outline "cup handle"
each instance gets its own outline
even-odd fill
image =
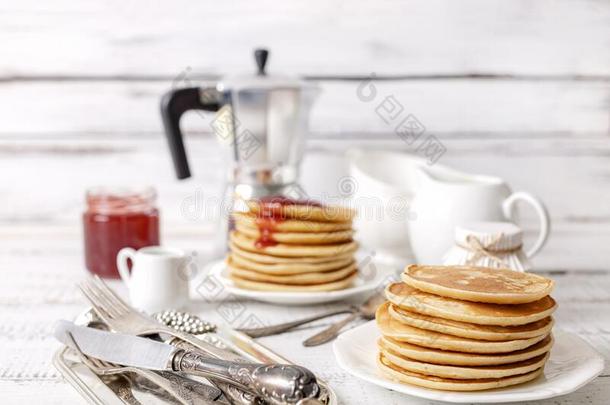
[[[116,263],[118,268],[119,274],[123,282],[130,288],[130,278],[131,278],[128,266],[127,260],[130,259],[134,264],[135,256],[137,252],[134,248],[126,247],[121,249],[117,255]]]
[[[529,193],[521,191],[512,194],[503,202],[502,207],[505,217],[514,221],[514,206],[520,200],[529,203],[535,210],[539,218],[540,230],[538,238],[534,244],[526,253],[526,257],[530,258],[537,254],[545,244],[548,238],[550,230],[550,220],[548,212],[545,206],[540,200]]]

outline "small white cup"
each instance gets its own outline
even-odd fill
[[[135,308],[150,313],[168,309],[178,309],[184,306],[188,300],[188,279],[184,270],[186,263],[186,255],[182,250],[156,246],[151,246],[135,250],[128,247],[121,249],[117,256],[117,265],[121,278],[128,288],[131,303]],[[131,275],[128,266],[128,258],[132,261]]]

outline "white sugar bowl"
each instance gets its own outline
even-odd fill
[[[537,253],[539,249],[531,252],[528,257],[522,248],[523,231],[516,225],[509,222],[472,222],[455,228],[455,246],[450,249],[443,258],[443,265],[465,265],[512,269],[519,271],[527,271],[532,268],[528,259]]]

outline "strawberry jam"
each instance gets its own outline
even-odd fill
[[[297,205],[311,207],[322,207],[321,203],[311,200],[299,199],[299,200],[281,196],[267,196],[259,199],[260,209],[256,219],[256,224],[259,231],[259,236],[255,243],[256,248],[261,249],[268,247],[277,245],[279,243],[272,237],[277,229],[277,225],[286,219],[283,212],[283,207],[290,205]]]
[[[92,273],[104,278],[119,278],[116,262],[116,257],[120,249],[127,247],[138,249],[146,246],[159,245],[159,210],[155,207],[156,193],[151,187],[139,191],[120,189],[110,189],[98,188],[87,191],[87,210],[83,213],[85,260],[87,269]]]

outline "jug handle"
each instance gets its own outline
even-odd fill
[[[537,239],[533,246],[528,250],[526,252],[526,257],[530,258],[537,254],[547,241],[550,230],[550,220],[548,212],[545,206],[540,200],[529,193],[521,191],[512,194],[503,202],[502,207],[505,217],[515,222],[514,214],[515,212],[514,208],[516,203],[521,200],[530,204],[536,212],[539,218],[540,231]]]
[[[168,142],[177,177],[181,179],[187,178],[191,175],[183,141],[183,136],[180,127],[180,119],[185,112],[191,110],[218,111],[220,107],[219,97],[211,97],[207,96],[209,91],[217,92],[215,89],[204,89],[197,87],[191,88],[183,88],[170,91],[163,95],[161,102],[161,114],[165,132]]]

